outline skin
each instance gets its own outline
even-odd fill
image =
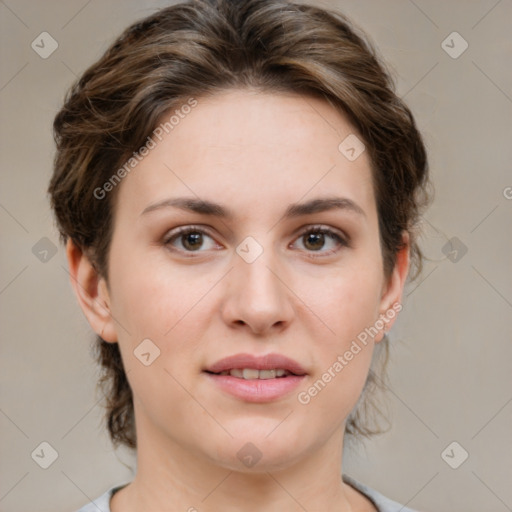
[[[382,330],[306,405],[299,403],[297,393],[308,389],[350,346],[357,336],[400,301],[409,266],[408,245],[397,256],[396,266],[389,278],[384,275],[369,157],[366,150],[352,163],[337,149],[342,139],[356,132],[344,116],[323,100],[292,94],[231,90],[198,100],[198,104],[119,185],[109,263],[109,282],[97,275],[84,254],[70,241],[66,247],[73,285],[82,308],[93,329],[108,342],[118,343],[133,393],[137,431],[137,473],[132,483],[114,495],[111,504],[112,512],[144,510],[265,511],[375,511],[370,501],[340,479],[345,422],[365,384],[375,343],[382,341]],[[212,383],[201,370],[218,359],[241,352],[256,354],[281,353],[298,361],[308,373],[296,391],[271,403],[253,404],[228,395]],[[232,220],[165,207],[142,214],[149,205],[178,196],[191,196],[218,202],[235,212]],[[287,204],[334,196],[349,198],[365,212],[337,209],[289,219],[282,218]],[[350,238],[349,246],[340,245],[331,237],[310,244],[300,230],[320,225]],[[197,250],[190,249],[190,237],[177,237],[165,245],[176,226],[199,226],[208,230]],[[160,349],[160,355],[149,367],[142,364],[132,352],[147,337]],[[235,250],[248,235],[253,237],[264,251],[253,263],[247,263]],[[249,441],[263,454],[257,464],[248,469],[236,454]],[[388,331],[395,319],[385,324]]]

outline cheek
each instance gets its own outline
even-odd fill
[[[151,403],[152,397],[165,397],[172,403],[189,403],[178,382],[189,382],[197,375],[201,344],[213,318],[214,308],[211,301],[214,294],[212,289],[222,274],[216,276],[212,270],[203,272],[193,266],[179,268],[159,259],[140,258],[133,254],[121,259],[118,269],[112,273],[112,290],[116,292],[112,297],[113,314],[123,327],[118,329],[119,348],[122,354],[124,366],[134,393],[145,395],[143,402]],[[147,368],[139,357],[150,352],[150,360],[155,358]]]
[[[299,280],[297,284],[302,289],[302,293],[307,299],[308,305],[312,304],[311,308],[322,319],[327,342],[334,349],[342,349],[344,345],[373,324],[378,318],[379,313],[382,277],[377,265],[360,265],[340,270],[319,281],[312,280],[305,282]]]
[[[153,420],[164,425],[174,422],[173,418],[180,411],[190,405],[190,397],[180,383],[190,382],[190,377],[197,369],[195,354],[201,339],[200,332],[205,327],[200,321],[206,321],[202,300],[212,286],[210,280],[195,279],[192,283],[186,273],[161,267],[156,262],[141,264],[141,260],[134,254],[130,257],[119,258],[119,268],[111,273],[112,291],[112,313],[123,327],[118,329],[120,350],[128,380],[135,396],[147,414],[154,415]],[[202,408],[189,412],[199,424],[204,420]],[[161,411],[162,403],[173,404],[168,413]]]
[[[326,411],[327,416],[332,415],[333,420],[339,417],[342,408],[344,414],[348,414],[355,404],[364,385],[371,362],[374,347],[373,338],[376,332],[371,330],[379,316],[381,276],[378,265],[362,265],[358,267],[351,267],[350,272],[340,272],[328,280],[330,286],[322,292],[320,288],[315,291],[316,303],[312,308],[324,322],[316,322],[315,351],[318,374],[313,389],[305,390],[308,396]],[[315,289],[314,281],[311,281],[309,291]]]
[[[151,258],[151,254],[139,254],[135,251],[128,255],[120,255],[112,251],[112,259],[116,264],[111,273],[112,295],[112,313],[126,329],[119,332],[120,337],[128,337],[134,340],[153,337],[160,340],[171,335],[174,330],[188,314],[194,314],[194,306],[204,297],[211,286],[210,279],[203,279],[191,270],[181,269],[157,258]]]

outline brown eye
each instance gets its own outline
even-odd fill
[[[214,248],[218,246],[210,235],[202,229],[197,227],[190,226],[188,227],[182,227],[175,230],[168,234],[164,240],[164,245],[168,246],[173,250],[184,253],[199,252],[203,252],[208,249]],[[210,240],[209,248],[207,241]]]
[[[317,255],[312,255],[313,257],[330,255],[338,251],[342,247],[349,245],[347,241],[340,235],[336,232],[330,229],[321,227],[314,227],[302,232],[299,236],[299,240],[302,240],[304,246],[307,252],[313,252],[320,253]],[[325,246],[329,246],[328,250],[322,250]]]
[[[315,250],[315,251],[320,249],[324,246],[325,242],[325,236],[323,233],[315,232],[311,232],[302,236],[304,236],[305,243],[305,247],[311,250]]]
[[[203,234],[199,232],[194,231],[181,235],[182,243],[184,247],[188,250],[196,250],[202,245],[203,241]]]

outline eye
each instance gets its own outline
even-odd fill
[[[187,253],[192,257],[194,252],[203,252],[210,249],[220,248],[211,235],[205,229],[198,226],[184,226],[176,229],[167,234],[163,242],[165,246],[169,246],[178,252]],[[310,257],[324,257],[335,253],[342,247],[349,247],[349,242],[344,237],[334,230],[320,226],[309,227],[300,233],[297,240],[302,240],[304,246]],[[205,240],[210,240],[210,245],[205,248]],[[326,245],[332,247],[327,250],[322,250]],[[315,252],[320,254],[310,254]]]
[[[210,247],[207,247],[206,250],[218,247],[218,245],[208,233],[207,231],[202,228],[195,226],[187,226],[178,228],[168,233],[163,242],[166,246],[170,246],[182,252],[204,252],[199,250],[205,245],[205,239],[211,240]],[[180,247],[176,248],[177,242]]]
[[[302,240],[307,252],[320,252],[320,254],[310,254],[311,257],[324,257],[336,253],[340,247],[348,247],[349,245],[348,241],[342,236],[335,231],[331,229],[319,226],[312,226],[301,232],[297,240]],[[326,244],[331,247],[329,250],[321,251],[322,248],[326,246]]]

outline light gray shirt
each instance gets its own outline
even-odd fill
[[[343,481],[360,492],[372,502],[379,512],[417,512],[413,510],[387,498],[377,491],[367,486],[356,481],[347,475],[343,475]],[[129,484],[122,484],[110,489],[98,498],[81,508],[78,512],[111,512],[110,505],[110,501],[113,494],[124,487]]]

